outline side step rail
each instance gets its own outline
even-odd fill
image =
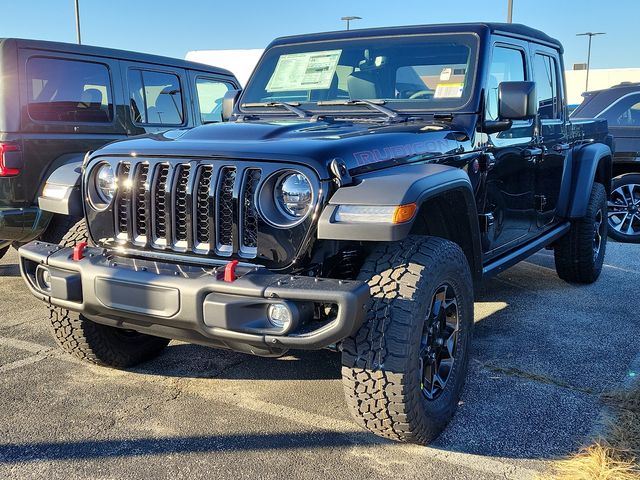
[[[568,232],[571,225],[569,221],[556,227],[552,230],[537,238],[530,243],[524,246],[501,256],[484,266],[483,271],[483,277],[487,277],[498,274],[503,271],[540,250],[556,241]]]

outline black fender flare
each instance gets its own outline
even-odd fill
[[[73,154],[64,159],[64,163],[51,172],[46,180],[40,196],[38,198],[38,205],[41,210],[53,213],[81,217],[84,213],[83,204],[81,194],[81,188],[82,166],[87,154]],[[52,191],[56,191],[60,195],[46,195]]]
[[[334,221],[339,205],[396,206],[417,203],[417,213],[423,204],[436,196],[451,193],[463,196],[466,213],[465,218],[459,220],[469,222],[470,239],[473,251],[468,254],[471,269],[475,277],[482,269],[482,255],[478,215],[473,188],[466,172],[459,168],[437,164],[416,164],[395,167],[358,176],[353,185],[341,187],[332,196],[320,215],[317,233],[318,239],[331,240],[370,241],[383,242],[398,241],[408,236],[414,225],[417,215],[407,222],[399,224],[381,223],[342,223]]]
[[[569,203],[567,217],[572,218],[581,218],[585,216],[593,185],[596,180],[602,182],[609,198],[611,191],[612,169],[612,153],[611,149],[608,145],[601,143],[592,143],[580,147],[573,152],[573,172],[571,185],[573,194]]]

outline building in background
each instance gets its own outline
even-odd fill
[[[589,90],[592,91],[605,89],[626,82],[640,82],[640,68],[592,69],[589,71]],[[566,76],[568,103],[570,105],[579,105],[582,101],[582,94],[585,90],[586,74],[586,68],[581,68],[583,64],[575,64],[573,70],[566,70]]]
[[[185,60],[202,63],[213,66],[217,66],[232,71],[244,88],[248,79],[264,50],[265,49],[234,49],[232,50],[203,50],[189,51],[186,55]]]
[[[191,51],[187,53],[186,60],[193,61],[225,68],[234,73],[244,87],[248,79],[264,50],[260,49],[245,49],[243,50],[207,50]],[[640,82],[640,68],[592,69],[589,74],[589,89],[593,91],[607,88],[625,82]],[[581,103],[586,81],[586,64],[575,64],[574,69],[566,71],[567,94],[567,103],[571,106],[575,106]]]

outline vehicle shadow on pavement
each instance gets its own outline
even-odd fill
[[[235,380],[331,380],[340,379],[340,354],[329,350],[288,352],[286,356],[279,358],[268,358],[190,344],[171,344],[158,359],[141,365],[131,370],[139,373],[169,377],[200,378],[209,378]]]
[[[41,461],[86,460],[91,459],[193,453],[209,453],[239,451],[286,450],[332,447],[347,447],[356,445],[389,443],[364,432],[355,432],[316,431],[312,432],[214,435],[181,437],[140,438],[121,440],[88,440],[61,442],[52,442],[0,445],[0,463],[19,463]]]

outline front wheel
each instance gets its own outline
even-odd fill
[[[439,435],[455,412],[465,380],[473,322],[473,287],[468,261],[459,246],[447,240],[431,237],[412,236],[402,241],[378,247],[367,259],[358,278],[369,282],[371,296],[368,317],[359,330],[343,342],[342,375],[346,400],[352,414],[360,425],[379,436],[410,443],[427,444]]]
[[[96,323],[76,313],[60,307],[50,306],[50,323],[54,337],[63,350],[83,360],[99,365],[120,368],[127,368],[155,357],[166,347],[170,340],[140,333],[133,331],[120,329]],[[64,236],[57,242],[66,247],[72,247],[81,242],[91,243],[84,220],[80,220],[68,229]]]

